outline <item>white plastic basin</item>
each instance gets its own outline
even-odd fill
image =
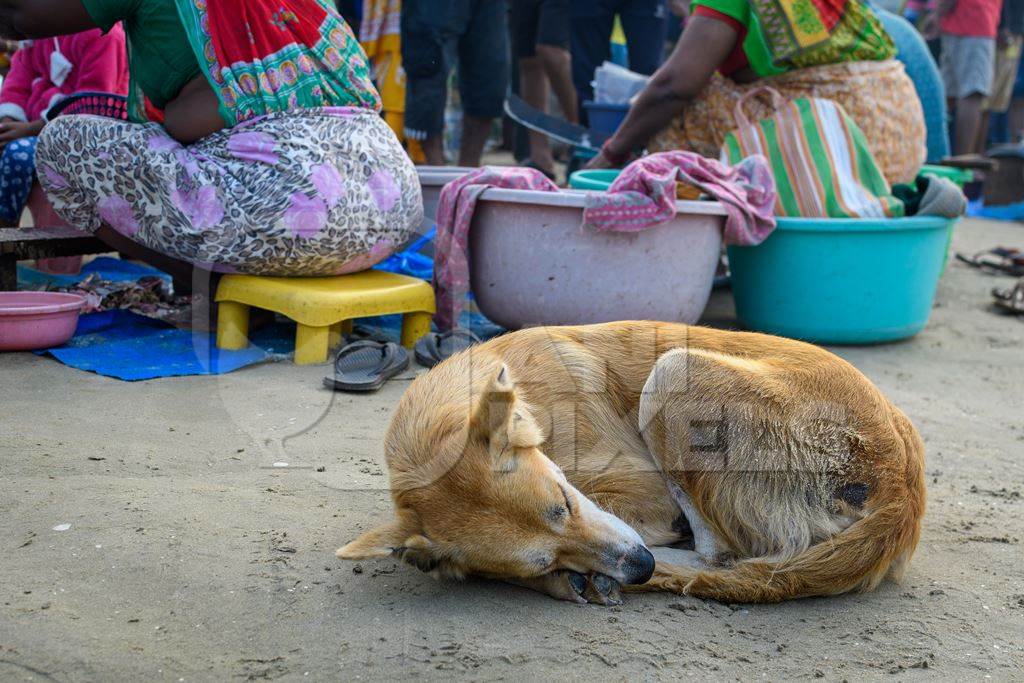
[[[598,232],[581,227],[586,192],[568,191],[553,193],[520,190],[490,189],[481,194],[470,235],[470,284],[482,313],[509,330],[538,325],[585,324],[636,319],[694,323],[699,319],[708,301],[720,252],[725,210],[717,201],[679,201],[677,217],[665,224],[635,233]]]

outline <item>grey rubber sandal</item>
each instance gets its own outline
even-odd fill
[[[421,338],[416,344],[414,349],[416,361],[423,367],[432,368],[440,362],[481,342],[477,336],[468,330],[462,329],[456,329],[445,333],[430,333]]]
[[[956,253],[956,258],[963,263],[990,273],[1019,277],[1024,276],[1024,252],[1014,248],[996,247],[991,249],[978,252],[972,256],[968,256],[961,253]]]
[[[1024,315],[1024,279],[1020,279],[1013,287],[1004,290],[1000,289],[993,289],[992,293],[995,300],[995,304],[1009,313],[1020,315]]]
[[[378,390],[389,380],[409,367],[410,358],[406,349],[392,342],[383,342],[372,340],[361,340],[348,345],[339,350],[334,365],[334,376],[325,377],[323,381],[325,387],[338,391],[353,392],[369,392]]]

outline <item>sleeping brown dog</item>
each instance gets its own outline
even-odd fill
[[[923,444],[912,423],[851,365],[819,347],[778,337],[651,322],[623,322],[592,326],[530,329],[500,337],[448,360],[416,380],[401,400],[384,442],[396,515],[337,551],[343,560],[396,557],[437,576],[481,575],[528,586],[562,599],[610,604],[620,601],[620,584],[734,602],[763,602],[872,589],[885,577],[900,575],[917,545],[925,504]]]

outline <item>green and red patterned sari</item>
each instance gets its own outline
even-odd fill
[[[895,46],[877,18],[862,0],[693,0],[694,14],[723,20],[735,27],[740,34],[740,49],[723,65],[725,74],[747,65],[760,77],[782,74],[796,69],[861,61],[881,61],[893,58],[896,53]]]
[[[873,61],[894,56],[894,46],[878,20],[862,0],[750,0],[773,61],[777,65],[790,64],[796,68],[849,61]]]
[[[228,126],[263,115],[293,110],[326,107],[357,107],[380,111],[380,98],[373,85],[367,60],[357,40],[332,3],[327,0],[175,0],[178,12],[197,60],[220,101],[220,112]],[[134,117],[145,119],[143,97],[133,88],[131,106]]]

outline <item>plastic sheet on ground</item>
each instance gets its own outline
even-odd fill
[[[248,348],[236,351],[216,349],[214,333],[178,329],[156,320],[121,310],[82,315],[76,334],[66,345],[37,353],[49,355],[71,367],[127,381],[136,381],[167,377],[223,374],[255,364],[283,358],[294,350],[294,326],[276,324],[253,333]]]

